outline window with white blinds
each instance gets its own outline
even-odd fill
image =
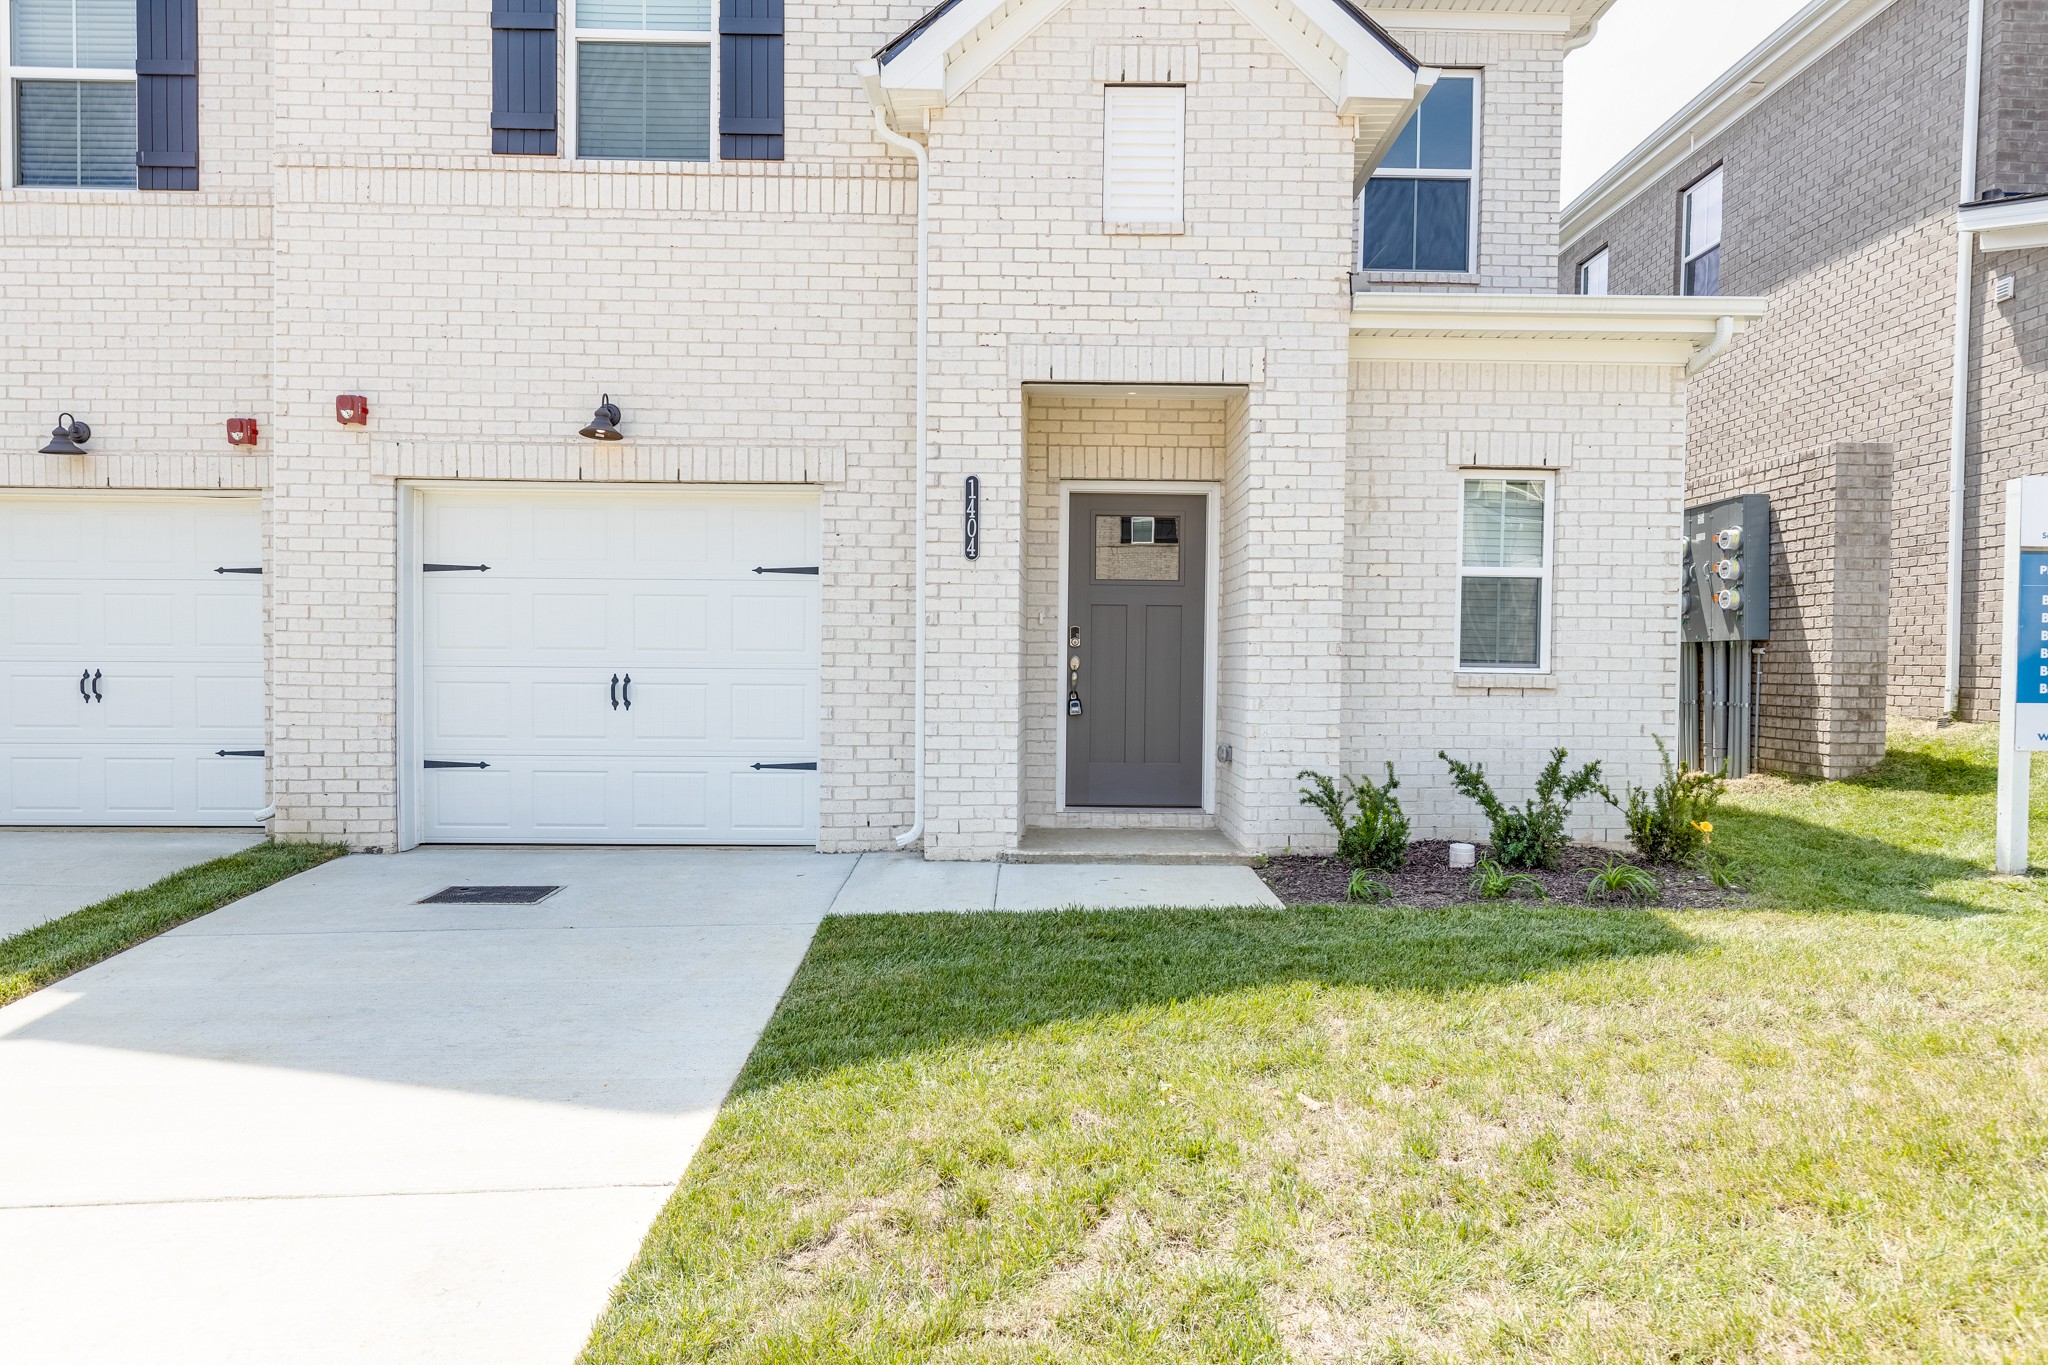
[[[8,93],[14,115],[14,183],[31,187],[132,188],[136,186],[136,0],[10,0],[7,53]]]
[[[709,161],[712,117],[713,61],[711,0],[575,0],[576,44],[576,148],[580,158],[689,161]]]
[[[1460,591],[1460,668],[1478,670],[1541,670],[1548,667],[1548,609],[1551,569],[1550,520],[1550,481],[1547,476],[1473,477],[1462,480]]]
[[[1179,86],[1111,86],[1106,87],[1105,115],[1103,221],[1112,225],[1179,226],[1184,215],[1186,89]]]

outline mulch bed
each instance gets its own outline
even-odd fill
[[[1436,908],[1474,903],[1479,899],[1469,886],[1475,870],[1448,867],[1448,841],[1419,841],[1411,845],[1407,864],[1401,871],[1369,874],[1392,891],[1385,904],[1417,908]],[[1331,857],[1286,855],[1269,858],[1259,874],[1286,905],[1345,904],[1351,876],[1350,867]],[[1560,871],[1531,873],[1549,893],[1546,903],[1523,898],[1519,903],[1582,906],[1637,905],[1633,900],[1593,901],[1586,896],[1587,881],[1614,856],[1627,863],[1634,859],[1605,849],[1575,844],[1566,849]],[[1710,908],[1743,902],[1744,892],[1716,887],[1710,878],[1692,867],[1656,866],[1644,868],[1659,882],[1660,895],[1647,905],[1671,908]],[[1482,844],[1478,857],[1485,861],[1490,851]]]

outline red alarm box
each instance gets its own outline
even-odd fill
[[[336,396],[335,404],[336,421],[343,425],[363,426],[367,424],[368,406],[366,398],[361,395],[345,394]]]
[[[257,420],[253,418],[229,418],[226,423],[226,427],[229,444],[238,447],[254,446],[257,442],[259,433]]]

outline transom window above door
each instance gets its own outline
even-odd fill
[[[709,161],[710,149],[714,39],[711,0],[574,0],[575,28],[576,150],[579,158],[686,161]]]
[[[93,188],[135,188],[137,184],[136,0],[10,0],[7,55],[8,95],[14,123],[13,183],[30,187]]]
[[[1476,174],[1479,151],[1479,78],[1475,72],[1441,77],[1387,154],[1366,187],[1360,202],[1361,269],[1368,271],[1466,273],[1475,269],[1477,195]]]

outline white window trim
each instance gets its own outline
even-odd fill
[[[1580,262],[1577,273],[1576,290],[1579,295],[1591,297],[1606,296],[1611,293],[1611,247],[1602,247]],[[1587,288],[1591,269],[1596,262],[1603,263],[1604,287],[1596,296]]]
[[[19,83],[25,80],[78,81],[137,84],[135,69],[16,67],[11,59],[12,12],[9,0],[0,0],[0,72],[5,72],[4,89],[0,89],[0,192],[38,194],[138,194],[138,187],[52,186],[21,185],[16,120]]]
[[[560,104],[566,159],[597,165],[621,163],[619,158],[584,157],[580,153],[579,133],[580,105],[580,77],[577,67],[582,43],[587,42],[707,46],[709,50],[708,75],[708,151],[707,162],[664,162],[659,164],[715,164],[721,160],[720,107],[721,72],[716,0],[712,7],[712,28],[707,30],[625,30],[579,27],[576,22],[577,0],[565,0],[569,21],[564,27],[566,49],[560,64],[566,74]]]
[[[1555,597],[1554,574],[1556,503],[1556,475],[1551,471],[1498,468],[1467,468],[1459,471],[1457,487],[1458,508],[1456,550],[1458,588],[1453,601],[1453,644],[1457,661],[1455,672],[1462,675],[1484,675],[1545,676],[1552,671],[1551,639]],[[1465,564],[1465,485],[1473,481],[1540,482],[1544,490],[1543,554],[1541,568],[1474,568]],[[1490,578],[1536,578],[1542,582],[1539,616],[1538,663],[1534,668],[1509,665],[1467,665],[1463,662],[1462,611],[1464,580],[1469,577]]]
[[[1388,179],[1466,181],[1471,187],[1468,196],[1468,253],[1466,265],[1461,269],[1444,271],[1367,269],[1364,265],[1363,200],[1365,191],[1361,190],[1354,203],[1354,221],[1359,225],[1354,234],[1358,242],[1355,257],[1359,271],[1376,276],[1393,275],[1441,278],[1475,275],[1480,270],[1481,174],[1486,102],[1483,69],[1445,69],[1439,79],[1470,79],[1473,84],[1473,144],[1470,169],[1376,168],[1368,179]]]
[[[1689,284],[1689,268],[1696,261],[1722,247],[1725,236],[1726,218],[1726,184],[1723,166],[1716,166],[1681,190],[1680,217],[1680,239],[1679,292],[1681,296],[1693,296]],[[1696,250],[1692,239],[1692,216],[1691,207],[1694,194],[1711,180],[1719,180],[1721,196],[1721,220],[1720,230],[1712,243]]]

